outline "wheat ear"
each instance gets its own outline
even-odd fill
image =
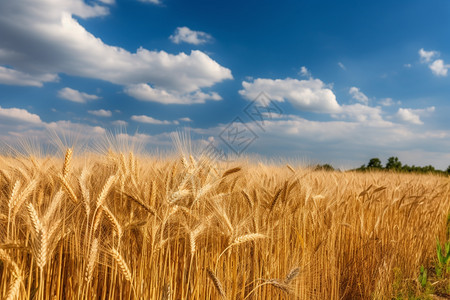
[[[236,168],[232,168],[227,170],[223,173],[222,178],[224,178],[232,174],[240,171],[241,169],[241,167],[234,167]]]
[[[36,262],[38,266],[41,270],[45,267],[48,250],[48,236],[47,232],[39,218],[36,211],[34,207],[31,203],[28,203],[27,206],[28,213],[31,220],[32,225],[35,235],[35,240],[36,244],[35,249],[36,253],[35,254]]]
[[[250,233],[252,234],[248,234],[237,237],[232,243],[223,250],[217,259],[216,264],[216,268],[221,257],[227,250],[234,246],[252,241],[253,241],[257,239],[266,238],[266,236],[262,234],[256,233]]]
[[[22,192],[18,195],[13,207],[12,206],[12,211],[11,218],[13,219],[17,213],[20,208],[27,199],[34,189],[37,183],[36,179],[33,179]]]
[[[11,300],[18,299],[18,295],[22,278],[20,277],[16,277],[11,283],[9,287],[8,291],[6,295],[5,300]]]
[[[78,199],[73,190],[69,184],[65,177],[61,176],[60,175],[60,179],[65,190],[69,196],[69,197],[74,203],[78,203]]]
[[[116,179],[116,175],[113,175],[109,177],[104,186],[102,190],[97,199],[96,206],[98,208],[103,204],[111,188],[111,187]]]
[[[68,148],[66,151],[65,156],[64,163],[62,171],[62,174],[63,178],[67,178],[68,175],[70,171],[70,167],[72,159],[73,152],[72,148]]]
[[[285,281],[284,279],[284,284],[288,284],[298,276],[300,272],[300,268],[298,267],[291,269],[289,273],[286,276]]]
[[[121,236],[122,238],[123,231],[121,226],[117,219],[114,215],[107,207],[103,205],[103,210],[105,213],[107,218],[111,223],[114,227],[117,233],[120,242]]]
[[[131,282],[132,281],[132,277],[131,272],[129,268],[124,259],[116,249],[112,249],[111,252],[112,255],[119,267],[122,273],[126,280]]]
[[[291,165],[287,164],[286,166],[291,172],[295,174],[297,172],[295,170]]]
[[[171,292],[171,288],[170,284],[166,284],[163,288],[163,300],[171,300],[172,298]]]
[[[217,291],[222,298],[223,299],[227,298],[226,297],[226,294],[220,281],[216,276],[212,270],[208,268],[207,269],[207,273],[209,277],[212,281]]]
[[[85,281],[89,283],[91,281],[95,264],[96,258],[97,260],[98,249],[99,243],[97,238],[95,239],[94,239],[91,245],[91,249],[90,250],[88,259],[88,263],[86,267],[85,277]]]
[[[270,210],[269,211],[271,212],[275,206],[277,202],[280,197],[281,193],[283,190],[283,188],[280,188],[276,193],[272,201],[270,206]]]
[[[83,169],[83,170],[78,180],[81,191],[83,201],[87,218],[88,220],[90,216],[90,209],[91,211],[90,204],[90,196],[89,191],[87,187],[87,181],[88,173],[87,169]]]

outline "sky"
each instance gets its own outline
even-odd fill
[[[310,163],[329,163],[338,168],[358,167],[374,156],[384,161],[395,155],[404,163],[446,169],[450,164],[450,0],[311,1],[112,0],[16,0],[0,2],[0,141],[13,145],[18,140],[35,139],[44,142],[52,139],[52,133],[95,140],[112,132],[126,141],[143,143],[149,151],[172,148],[174,132],[189,132],[192,145],[214,149],[226,157],[246,155]]]

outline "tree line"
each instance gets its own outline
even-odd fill
[[[394,171],[401,172],[405,172],[412,173],[410,172],[419,173],[430,173],[443,174],[450,175],[450,165],[445,171],[436,169],[431,165],[423,166],[416,166],[414,165],[410,166],[406,164],[402,164],[398,157],[389,157],[385,166],[383,166],[381,160],[378,158],[371,158],[367,165],[363,165],[355,170],[358,171],[381,170]]]
[[[398,157],[390,157],[387,161],[385,167],[379,158],[371,158],[367,164],[368,165],[364,164],[360,167],[349,171],[368,171],[377,170],[392,171],[410,173],[432,173],[437,174],[450,175],[450,165],[445,171],[434,168],[432,165],[422,166],[416,166],[414,165],[410,166],[406,164],[402,164]],[[326,171],[332,171],[336,170],[333,166],[329,164],[317,164],[312,166],[313,169],[317,171],[319,170]]]

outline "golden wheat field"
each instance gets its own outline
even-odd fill
[[[215,161],[203,156],[181,155],[167,158],[110,151],[103,154],[79,153],[68,148],[65,157],[0,156],[0,298],[5,299],[392,299],[423,294],[418,279],[420,267],[432,268],[436,259],[436,239],[447,240],[447,217],[450,208],[449,177],[387,173],[325,172],[283,164],[259,164],[243,160],[229,163]],[[437,281],[437,285],[449,285],[445,278]]]

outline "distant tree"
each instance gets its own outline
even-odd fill
[[[329,164],[324,164],[322,165],[318,164],[317,166],[316,164],[315,170],[333,171],[335,170],[333,166]]]
[[[370,158],[369,164],[368,162],[367,168],[378,169],[382,169],[383,167],[379,158],[372,158],[371,160]]]
[[[430,165],[420,168],[422,173],[427,173],[434,172],[436,171],[434,167],[431,165]]]
[[[401,170],[404,172],[410,172],[412,171],[412,167],[406,164],[401,166]]]
[[[449,175],[450,173],[450,165],[449,165],[446,171]]]
[[[391,170],[400,170],[402,166],[402,164],[399,160],[398,157],[390,157],[387,162],[386,167],[386,169]]]

